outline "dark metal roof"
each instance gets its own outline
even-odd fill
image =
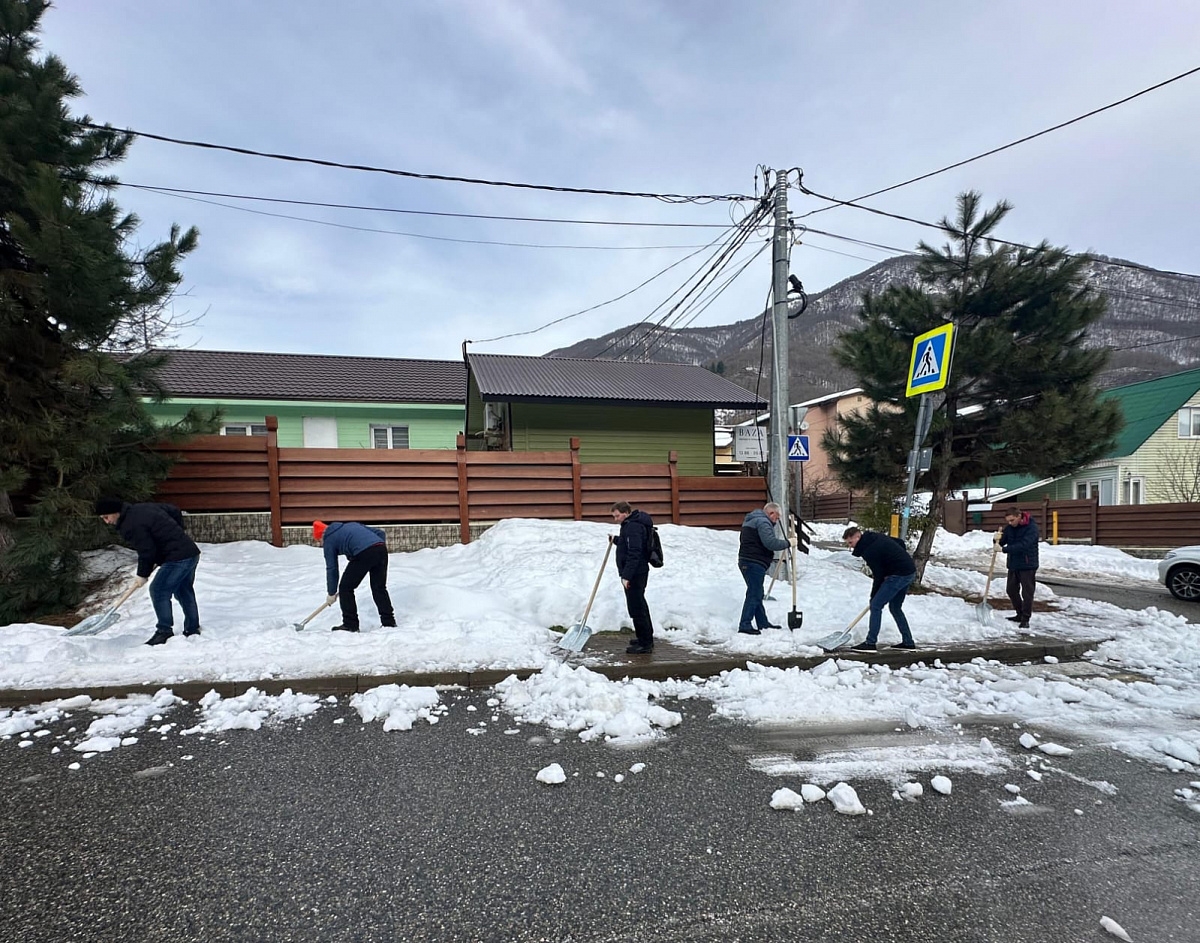
[[[484,354],[470,353],[468,360],[483,399],[487,401],[609,401],[718,408],[757,408],[767,404],[752,393],[699,366],[683,364]]]
[[[170,355],[157,375],[170,396],[185,397],[412,403],[465,404],[466,370],[463,361],[451,361],[181,349],[154,351]]]

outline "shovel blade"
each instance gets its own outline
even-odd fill
[[[839,649],[846,645],[851,639],[851,632],[847,630],[843,630],[815,640],[814,644],[828,652]]]
[[[802,627],[803,619],[803,613],[796,610],[793,610],[788,613],[788,623],[789,629],[793,631]]]
[[[105,630],[118,622],[121,615],[113,609],[104,612],[87,618],[65,632],[66,636],[76,636],[93,635]]]
[[[980,624],[984,626],[991,624],[992,609],[986,600],[981,602],[975,607],[977,618]]]
[[[557,643],[557,648],[575,652],[581,652],[593,633],[593,629],[582,623],[578,623],[571,626]]]

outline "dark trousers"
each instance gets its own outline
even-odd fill
[[[768,627],[769,621],[763,605],[764,591],[763,585],[767,572],[767,567],[757,562],[739,558],[738,565],[747,587],[739,622],[739,631],[753,628],[754,622],[760,630]]]
[[[156,630],[169,633],[173,628],[172,596],[179,601],[184,617],[184,632],[196,632],[200,627],[197,602],[194,590],[194,581],[199,555],[182,560],[167,562],[160,565],[150,586],[149,591],[156,616]]]
[[[884,579],[878,591],[873,594],[869,603],[869,631],[864,641],[868,644],[876,644],[881,628],[883,610],[886,605],[891,614],[901,635],[902,643],[908,645],[914,644],[909,625],[902,609],[908,587],[914,582],[915,575],[891,575]]]
[[[369,572],[372,596],[384,626],[395,626],[394,610],[386,587],[388,560],[387,547],[382,543],[370,547],[348,560],[339,584],[338,596],[342,612],[343,624],[349,628],[359,628],[359,619],[355,597],[355,590]]]
[[[632,620],[637,640],[640,644],[653,645],[653,628],[651,616],[645,597],[645,592],[648,580],[648,568],[645,568],[628,580],[628,586],[625,590],[628,612]]]
[[[1007,594],[1021,622],[1028,622],[1031,616],[1035,586],[1036,569],[1026,570],[1009,570],[1007,580]]]

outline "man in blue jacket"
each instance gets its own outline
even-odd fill
[[[1005,512],[1006,526],[999,532],[999,546],[1005,550],[1008,573],[1006,590],[1016,613],[1008,619],[1018,623],[1019,628],[1028,629],[1032,610],[1036,574],[1039,564],[1038,546],[1039,542],[1039,532],[1036,523],[1028,512],[1016,508]]]
[[[95,512],[105,523],[116,527],[121,536],[138,554],[136,583],[139,587],[145,584],[153,571],[158,570],[149,590],[157,621],[155,632],[145,644],[154,646],[166,643],[173,635],[172,597],[178,600],[184,615],[183,635],[187,637],[201,635],[201,629],[193,581],[201,552],[184,530],[182,512],[172,504],[148,502],[132,504],[110,497],[102,497],[95,503]]]
[[[334,631],[359,632],[359,619],[354,592],[368,573],[372,595],[384,627],[396,627],[394,611],[386,586],[388,561],[385,531],[355,522],[333,522],[328,524],[318,521],[313,521],[313,539],[323,545],[327,574],[328,605],[339,598],[343,622],[333,627]],[[347,556],[348,562],[339,584],[338,573],[338,555]]]
[[[654,524],[650,515],[639,509],[633,509],[627,501],[617,501],[611,507],[612,518],[621,525],[619,535],[615,538],[617,567],[627,601],[627,610],[633,623],[636,640],[625,649],[628,654],[651,654],[654,644],[652,619],[645,596],[648,579],[650,542]]]
[[[892,648],[912,650],[916,648],[907,620],[902,609],[907,590],[916,577],[915,564],[903,541],[886,534],[862,530],[852,525],[844,531],[843,540],[852,550],[854,556],[862,558],[870,567],[873,579],[870,601],[869,631],[864,642],[851,647],[855,651],[876,651],[881,625],[883,608],[887,605],[901,635],[901,642]]]
[[[795,542],[776,534],[775,527],[781,517],[781,507],[772,502],[748,513],[744,519],[741,529],[738,559],[738,567],[747,586],[738,629],[739,634],[759,635],[763,629],[782,627],[770,624],[763,603],[763,582],[776,552],[795,546]]]

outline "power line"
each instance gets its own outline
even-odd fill
[[[304,222],[352,231],[402,236],[412,238],[444,242],[479,245],[549,249],[626,250],[643,250],[704,248],[707,246],[683,245],[649,246],[643,245],[625,246],[527,243],[491,240],[468,239],[360,226],[239,206],[218,201],[171,192],[164,192],[148,186],[145,191],[162,195],[267,217]]]
[[[480,214],[427,210],[270,197],[257,195],[139,184],[122,181],[107,181],[90,178],[71,178],[82,182],[107,187],[123,187],[165,194],[240,200],[302,206],[409,215],[464,219],[608,226],[667,228],[729,229],[729,223],[691,223],[590,219]]]
[[[851,205],[863,200],[886,193],[935,176],[1033,140],[1134,100],[1149,93],[1200,72],[1200,65],[1118,100],[1075,117],[1003,145],[898,183],[871,192],[844,202],[834,201],[843,205]],[[798,218],[802,218],[826,211],[835,207],[827,206],[809,212]]]
[[[696,203],[758,201],[756,197],[739,194],[676,194],[565,186],[494,180],[405,170],[263,151],[241,147],[172,137],[128,128],[121,130],[108,125],[98,125],[85,121],[78,121],[78,126],[98,131],[121,133],[159,142],[283,161],[396,176],[405,178],[553,192],[655,199],[666,203]]]
[[[534,329],[506,334],[474,341],[467,340],[468,344],[482,344],[535,334],[550,327],[622,300],[701,252],[711,247],[723,238],[719,234],[714,240],[702,247],[682,257],[654,274],[631,289],[615,297],[573,313],[552,320]],[[736,227],[726,227],[731,230]]]
[[[918,225],[954,235],[961,235],[960,231],[949,226],[886,211],[863,204],[824,195],[812,190],[801,182],[797,184],[801,192],[819,199],[865,211],[869,213]],[[1191,279],[1199,279],[1199,274],[1159,269],[1125,261],[1101,258],[1088,253],[1067,253],[1100,264],[1136,270],[1150,273],[1174,276]],[[993,243],[1031,251],[1038,251],[1037,247],[989,235],[986,240]]]
[[[1104,349],[1112,351],[1125,351],[1189,340],[1200,339],[1200,334],[1193,334],[1156,341],[1124,346],[1111,346]]]

